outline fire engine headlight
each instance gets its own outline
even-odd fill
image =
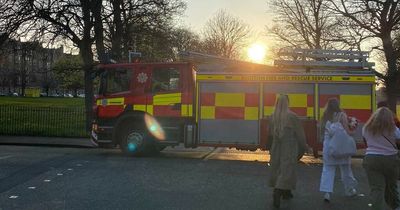
[[[144,117],[146,126],[150,133],[159,140],[165,140],[165,133],[164,131],[156,119],[152,116],[146,113]]]

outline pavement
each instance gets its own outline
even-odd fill
[[[52,137],[45,137],[25,136],[0,136],[0,144],[6,144],[33,145],[39,145],[58,146],[62,146],[83,147],[97,147],[91,142],[90,138],[74,138]]]
[[[250,151],[231,149],[222,147],[218,148],[214,147],[208,147],[186,148],[181,143],[179,146],[167,147],[162,151],[162,155],[166,157],[187,158],[198,158],[206,160],[231,160],[250,161],[269,162],[269,152],[261,150]],[[31,146],[29,145],[44,146],[69,147],[97,148],[97,146],[93,144],[90,138],[73,138],[51,137],[18,136],[0,136],[0,144],[9,145],[20,145]],[[322,164],[321,158],[315,158],[313,156],[311,152],[302,157],[301,161],[306,164]],[[365,149],[359,149],[353,159],[360,160],[364,157]],[[318,152],[321,157],[322,151]]]

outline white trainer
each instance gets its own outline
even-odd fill
[[[329,194],[328,192],[324,194],[324,201],[326,202],[330,202],[330,192]]]
[[[352,188],[345,194],[350,197],[357,195],[357,193],[356,189]]]

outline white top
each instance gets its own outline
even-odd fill
[[[396,141],[400,141],[400,132],[399,128],[396,127],[394,132],[390,134],[378,135],[373,135],[369,132],[363,127],[362,132],[362,134],[366,141],[367,145],[366,154],[385,155],[394,155],[398,153],[398,149],[393,146],[396,146]]]

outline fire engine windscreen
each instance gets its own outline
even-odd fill
[[[144,118],[146,126],[148,130],[153,136],[159,140],[165,140],[165,133],[163,129],[158,122],[154,117],[148,114],[145,114]]]

